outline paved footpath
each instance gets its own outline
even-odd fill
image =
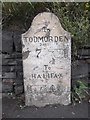
[[[35,106],[31,107],[25,107],[23,102],[20,101],[20,99],[13,98],[13,99],[6,97],[4,97],[2,101],[3,101],[3,118],[88,118],[88,102],[84,101],[83,103],[78,103],[75,105],[64,106],[58,105],[47,106],[43,108],[36,108]]]

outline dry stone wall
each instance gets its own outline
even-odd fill
[[[2,81],[2,92],[7,93],[12,92],[16,94],[19,94],[23,92],[23,76],[22,61],[22,56],[21,49],[22,51],[21,40],[21,33],[16,31],[13,32],[9,30],[3,30],[2,33],[2,53],[1,51],[2,55],[2,79],[1,77]]]

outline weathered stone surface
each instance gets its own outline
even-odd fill
[[[21,78],[16,78],[14,84],[15,86],[19,85],[23,85],[24,87],[23,83],[23,79]]]
[[[23,57],[23,66],[24,78],[25,98],[26,102],[25,100],[26,105],[31,106],[33,105],[38,106],[44,106],[50,104],[60,104],[67,105],[71,102],[70,98],[71,78],[71,43],[70,34],[62,28],[58,18],[53,14],[48,12],[49,13],[44,12],[37,15],[34,19],[30,28],[26,33],[22,34]]]
[[[2,93],[2,81],[0,79],[0,93]]]
[[[22,93],[23,93],[23,85],[18,85],[20,86],[15,86],[15,94],[18,95]]]
[[[9,65],[7,66],[11,65],[15,65],[20,66],[22,65],[22,59],[3,59],[2,64],[3,65]],[[0,65],[1,65],[1,64],[0,63]]]
[[[13,52],[13,32],[11,31],[4,31],[6,30],[2,31],[2,52],[11,53]]]
[[[23,79],[23,72],[17,72],[17,78],[22,79]]]
[[[16,71],[21,72],[23,72],[23,66],[22,65],[20,66],[15,66]]]
[[[16,71],[15,66],[11,66],[5,65],[7,66],[2,66],[2,72],[15,72]]]
[[[2,71],[2,66],[0,64],[0,74]]]
[[[2,58],[5,59],[14,59],[18,58],[18,59],[22,58],[22,53],[18,52],[14,52],[11,54],[2,54]]]
[[[0,80],[2,77],[2,67],[0,65],[1,70],[0,68]]]
[[[2,92],[5,93],[9,92],[13,92],[13,83],[9,83],[11,82],[8,83],[4,84],[6,83],[2,83]]]
[[[18,59],[16,60],[17,66],[21,66],[22,64],[22,59]]]
[[[14,72],[2,72],[2,76],[0,78],[16,78],[16,73]]]
[[[14,39],[15,51],[20,52],[22,51],[21,40],[21,33],[19,32],[14,32]]]
[[[73,63],[72,64],[72,68],[71,66],[72,70],[72,79],[75,80],[73,79],[78,79],[88,77],[88,65],[86,61],[84,60],[78,60]]]
[[[14,79],[3,79],[3,83],[6,83],[4,84],[9,83],[13,84],[14,83]]]
[[[84,56],[89,55],[89,49],[79,49],[78,52],[79,55],[83,56],[86,55]]]
[[[90,63],[90,59],[86,59],[86,61],[89,65]]]
[[[17,63],[15,59],[2,59],[2,65],[9,65],[7,66],[12,65],[16,65]]]

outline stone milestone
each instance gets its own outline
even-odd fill
[[[34,105],[40,107],[51,104],[61,104],[66,105],[70,104],[71,100],[70,90],[71,88],[71,42],[70,33],[69,33],[63,29],[60,23],[58,18],[52,13],[48,12],[44,12],[37,15],[32,22],[31,26],[27,32],[23,34],[22,35],[22,44],[23,64],[24,83],[25,97],[25,104],[28,106],[32,106]]]

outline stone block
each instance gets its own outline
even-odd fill
[[[29,29],[26,33],[22,34],[22,41],[23,65],[24,80],[25,96],[25,104],[28,106],[32,106],[34,105],[39,107],[51,104],[60,104],[67,105],[71,103],[70,97],[71,89],[71,40],[70,33],[69,33],[63,29],[58,19],[53,13],[45,12],[37,15],[34,19]]]
[[[73,63],[72,64],[72,79],[75,80],[73,79],[78,79],[88,77],[88,65],[86,61],[84,60],[78,60]]]
[[[2,92],[4,93],[13,92],[13,84],[9,83],[3,83],[2,86]]]
[[[17,63],[15,59],[3,59],[2,61],[2,65],[8,65],[6,66],[12,65],[16,65]]]
[[[14,66],[9,66],[11,65],[7,66],[9,65],[4,66],[6,65],[2,66],[2,72],[15,72],[16,71],[16,67]]]
[[[14,90],[15,88],[15,94],[18,95],[22,93],[23,93],[23,85],[19,85],[21,86],[15,86]]]
[[[17,52],[21,52],[22,51],[21,38],[21,33],[19,32],[14,32],[14,41],[15,49]]]
[[[78,51],[78,55],[83,56],[85,56],[89,55],[89,49],[79,49]]]
[[[13,51],[13,38],[12,35],[13,37],[13,32],[12,31],[4,30],[2,32],[2,52],[8,53],[12,53]]]
[[[3,72],[2,74],[2,78],[16,78],[16,73],[14,72]]]
[[[23,85],[24,87],[23,80],[22,78],[16,78],[14,82],[15,87],[16,86],[19,85]]]

